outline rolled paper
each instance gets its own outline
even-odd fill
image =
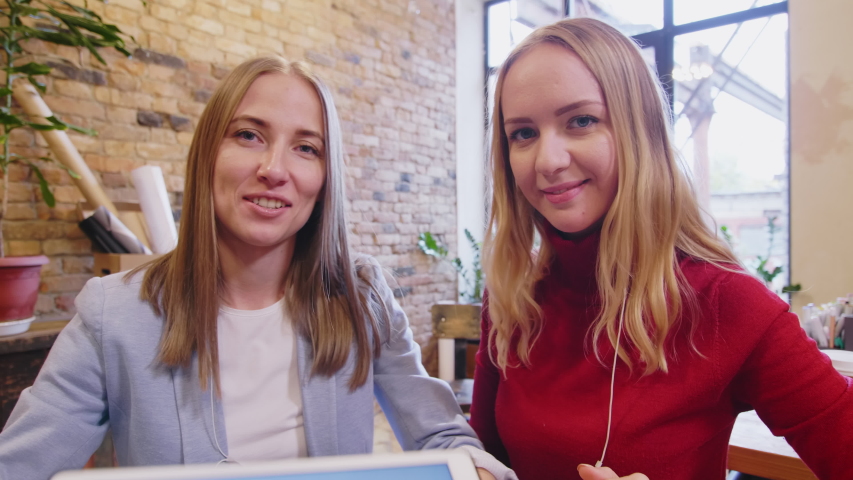
[[[105,206],[112,214],[117,214],[117,209],[101,187],[99,183],[69,138],[66,132],[61,130],[39,131],[58,161],[77,174],[78,178],[72,178],[87,201],[94,206]],[[42,98],[32,85],[24,80],[20,79],[14,82],[13,89],[13,95],[33,123],[50,124],[46,117],[52,116],[53,114]]]
[[[455,380],[455,339],[451,338],[440,338],[438,341],[438,377],[441,379],[449,382]]]
[[[139,197],[139,201],[150,236],[149,238],[152,250],[158,254],[164,254],[174,249],[177,244],[178,237],[161,167],[147,165],[133,170],[131,176]]]
[[[134,233],[129,230],[119,219],[103,206],[99,206],[94,212],[92,216],[107,231],[111,233],[116,240],[126,249],[128,253],[137,254],[150,254],[153,252],[145,246]]]

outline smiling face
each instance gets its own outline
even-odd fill
[[[504,80],[501,95],[503,126],[509,146],[509,162],[516,184],[530,204],[558,230],[568,233],[582,233],[597,223],[608,211],[616,195],[618,180],[614,138],[607,107],[600,86],[591,72],[576,54],[559,45],[543,43],[522,54],[510,68]]]
[[[320,98],[311,84],[298,76],[279,73],[267,73],[257,78],[247,90],[227,128],[218,151],[213,174],[213,197],[219,243],[234,249],[256,248],[261,249],[293,249],[296,234],[306,223],[312,213],[325,181],[324,116]]]

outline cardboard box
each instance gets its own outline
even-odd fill
[[[128,254],[116,254],[94,253],[94,265],[93,269],[95,275],[101,277],[120,272],[129,270],[161,256],[162,255]]]

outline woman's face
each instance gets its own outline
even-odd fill
[[[293,248],[295,235],[309,219],[324,185],[325,171],[324,117],[320,99],[312,85],[298,76],[268,72],[254,81],[239,104],[219,148],[213,174],[213,198],[219,241],[238,249],[253,248],[262,249]]]
[[[578,233],[587,230],[602,218],[611,206],[617,192],[618,180],[614,137],[606,104],[598,82],[576,54],[561,46],[544,42],[521,55],[510,68],[503,84],[501,99],[504,131],[508,139],[510,165],[517,185],[527,200],[558,230],[568,233]]]

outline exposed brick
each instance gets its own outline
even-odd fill
[[[193,92],[193,96],[194,100],[201,103],[205,103],[209,100],[212,95],[212,91],[202,89],[198,89]]]
[[[60,276],[43,277],[40,287],[40,292],[44,293],[51,292],[79,292],[85,284],[92,276],[91,274],[68,274]],[[78,254],[83,252],[74,252]],[[72,253],[70,252],[61,252],[64,253]]]
[[[76,297],[76,293],[64,293],[56,296],[54,301],[57,309],[64,312],[71,312],[75,311],[75,306],[74,301]]]
[[[107,85],[106,76],[103,71],[80,69],[73,65],[59,62],[48,61],[44,63],[51,67],[53,75],[94,85]]]
[[[143,4],[137,0],[113,0],[109,3],[89,2],[91,8],[137,38],[133,59],[111,50],[101,52],[108,65],[101,65],[85,50],[28,40],[26,51],[37,58],[51,58],[55,69],[47,80],[48,98],[61,118],[100,130],[97,138],[68,134],[113,201],[138,199],[127,172],[146,163],[162,167],[176,220],[180,221],[186,157],[192,138],[191,131],[219,81],[235,66],[250,56],[270,52],[309,62],[334,92],[342,124],[348,173],[346,179],[350,242],[361,252],[376,255],[381,264],[396,271],[400,282],[391,282],[409,318],[416,340],[424,346],[424,364],[435,364],[428,305],[456,298],[456,277],[451,269],[429,269],[430,262],[415,248],[417,234],[430,229],[455,246],[455,26],[452,3],[418,2],[419,15],[411,13],[408,0],[314,2],[307,0],[265,0],[173,0]],[[4,227],[8,242],[26,251],[51,254],[38,306],[41,318],[66,318],[74,311],[73,297],[91,272],[91,245],[75,224],[77,189],[59,169],[45,165],[55,190],[65,202],[52,209],[38,201],[38,187],[28,168],[10,169],[10,198],[20,220],[9,220]],[[44,140],[21,128],[8,140],[17,153],[40,156],[47,152]],[[156,116],[153,127],[139,123],[139,111]]]
[[[141,110],[137,112],[136,119],[138,124],[141,125],[151,127],[161,127],[163,123],[162,115],[156,112],[146,111]]]
[[[9,241],[5,252],[7,256],[33,256],[42,254],[41,247],[41,242],[33,240],[13,240]]]
[[[138,48],[133,53],[134,58],[143,62],[148,63],[165,66],[176,69],[181,69],[186,68],[186,61],[181,58],[175,56],[163,54],[149,50]]]
[[[108,86],[125,91],[135,91],[139,86],[139,77],[135,75],[122,71],[108,73]]]
[[[101,175],[101,180],[104,186],[110,188],[120,187],[124,187],[128,185],[127,179],[124,174],[120,173],[112,173],[106,172]]]
[[[190,119],[188,118],[176,115],[169,115],[168,118],[172,129],[176,131],[188,131],[192,130],[192,124]]]

